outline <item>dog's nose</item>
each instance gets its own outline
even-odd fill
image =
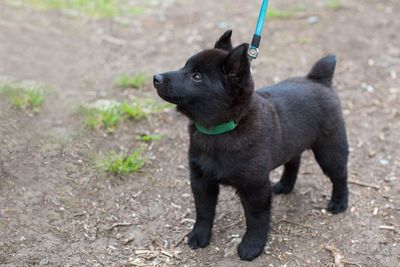
[[[156,86],[162,84],[163,80],[163,79],[162,75],[158,74],[157,74],[153,76],[153,84]]]

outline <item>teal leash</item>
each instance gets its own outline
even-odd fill
[[[259,53],[259,49],[258,49],[260,44],[262,31],[265,20],[266,15],[268,6],[268,0],[263,0],[262,3],[256,26],[256,29],[250,46],[248,52],[248,57],[250,62],[255,59],[256,59]]]

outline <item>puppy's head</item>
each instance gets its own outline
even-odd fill
[[[160,74],[154,75],[153,82],[159,96],[166,101],[176,104],[178,110],[194,121],[202,124],[207,127],[233,119],[236,119],[240,114],[254,90],[250,69],[250,65],[247,56],[248,44],[244,44],[240,45],[235,48],[232,47],[231,38],[232,31],[229,30],[222,35],[216,43],[214,48],[202,51],[191,57],[181,69]]]

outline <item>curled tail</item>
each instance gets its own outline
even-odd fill
[[[323,84],[327,86],[331,86],[332,84],[332,79],[334,74],[336,62],[336,56],[334,55],[327,55],[316,62],[307,76],[307,78],[312,80]]]

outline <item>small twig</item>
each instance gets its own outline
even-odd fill
[[[240,223],[242,220],[241,219],[235,222],[225,226],[221,228],[221,231],[224,231],[232,227],[233,226],[234,226]]]
[[[162,254],[170,258],[173,258],[175,256],[166,251],[162,250],[161,249],[161,254]]]
[[[305,225],[300,223],[294,222],[287,219],[282,219],[278,221],[277,224],[281,223],[279,222],[284,222],[295,225],[302,227],[313,229],[315,229],[315,228],[309,225]]]
[[[334,262],[334,266],[337,267],[342,267],[344,266],[342,262],[342,255],[340,255],[335,247],[328,245],[325,248],[326,250],[330,252],[333,258]]]
[[[105,266],[105,263],[100,260],[97,256],[92,254],[93,255],[88,254],[90,253],[82,252],[83,254],[90,258],[92,258],[103,266]]]
[[[373,188],[379,190],[380,188],[379,186],[372,184],[366,183],[359,181],[353,180],[349,180],[348,183],[351,184],[359,185],[360,186]]]
[[[112,230],[117,227],[130,226],[134,224],[132,223],[116,223],[112,225],[111,228],[107,229],[109,230]]]
[[[133,252],[137,255],[147,254],[146,255],[153,253],[153,251],[149,250],[136,250]]]
[[[86,215],[86,212],[80,212],[82,213],[77,213],[73,214],[73,217],[78,217]]]
[[[182,224],[186,222],[195,223],[195,220],[187,218],[183,218],[181,221],[181,225]]]
[[[112,36],[103,36],[103,41],[105,41],[115,45],[125,46],[127,43],[127,41],[122,39],[116,38]]]
[[[390,199],[400,199],[400,196],[395,196],[385,195],[381,195],[385,198]]]
[[[125,239],[123,243],[123,245],[126,245],[133,241],[135,238],[134,237],[130,237],[130,238]]]
[[[344,260],[342,260],[342,264],[343,263],[347,265],[354,265],[359,267],[363,267],[362,266],[361,264],[363,263],[356,262],[352,262]]]
[[[379,228],[381,230],[387,230],[392,231],[396,233],[398,233],[398,232],[395,227],[396,226],[386,225],[380,225]]]
[[[184,240],[185,238],[188,234],[189,233],[185,233],[178,241],[174,246],[174,247],[178,247]]]
[[[58,227],[48,224],[49,227],[61,233],[66,234],[66,231],[65,231]]]

